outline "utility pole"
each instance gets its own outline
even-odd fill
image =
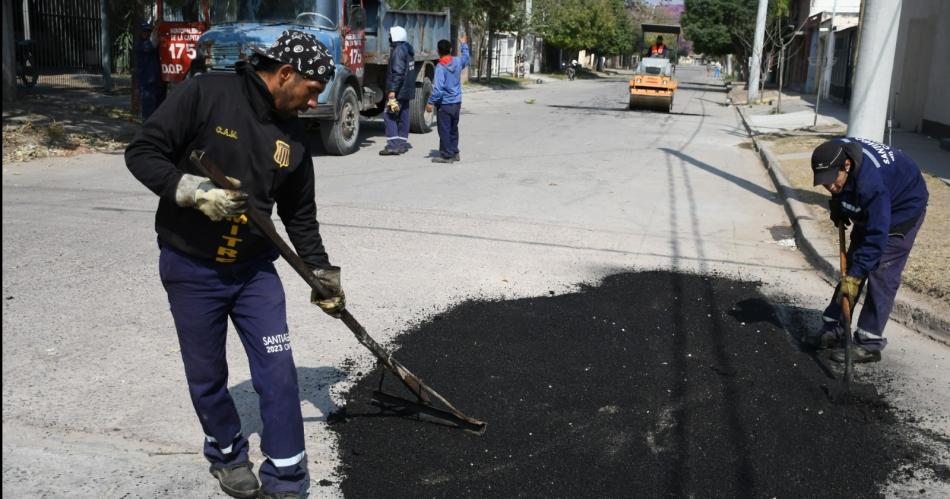
[[[759,87],[761,67],[761,61],[765,30],[765,26],[767,14],[768,0],[759,0],[753,50],[752,59],[749,70],[750,76],[747,89],[748,91],[748,102],[750,105],[759,100]]]
[[[847,134],[877,141],[883,141],[889,100],[891,77],[893,69],[901,6],[901,0],[866,0],[859,35],[860,39],[850,107],[850,116]]]

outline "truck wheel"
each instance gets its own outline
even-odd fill
[[[435,116],[434,112],[427,112],[425,108],[428,101],[432,93],[432,82],[427,76],[423,82],[422,86],[416,90],[416,94],[410,105],[410,130],[414,133],[429,133],[432,129]]]
[[[341,156],[351,154],[358,149],[358,140],[360,124],[359,103],[357,92],[349,85],[343,92],[341,97],[339,119],[335,121],[320,121],[320,132],[323,145],[328,154]]]

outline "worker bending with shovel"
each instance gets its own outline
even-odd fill
[[[232,73],[209,74],[186,81],[146,122],[125,151],[127,166],[135,177],[160,197],[155,222],[160,250],[159,271],[174,319],[190,395],[204,434],[203,453],[223,491],[236,498],[302,498],[310,489],[296,367],[292,355],[284,291],[273,263],[279,251],[267,237],[249,224],[245,212],[256,210],[270,215],[275,207],[298,254],[331,295],[310,300],[334,317],[345,310],[339,267],[332,267],[322,241],[316,216],[314,167],[298,112],[317,106],[317,98],[334,74],[335,65],[327,48],[312,35],[288,29],[270,47],[254,47],[255,54]],[[260,486],[253,472],[238,412],[229,390],[226,340],[229,317],[234,324],[248,359],[253,385],[260,398],[261,448],[265,458],[259,469]],[[231,179],[226,189],[188,158],[194,150],[206,151]]]
[[[806,336],[805,342],[816,348],[837,348],[830,358],[838,362],[845,362],[844,334],[852,334],[841,326],[851,322],[843,315],[841,303],[844,296],[853,307],[865,287],[867,292],[854,336],[852,358],[855,363],[878,362],[887,343],[884,332],[901,280],[901,275],[918,232],[924,220],[929,195],[923,176],[914,161],[902,151],[870,140],[850,137],[828,141],[815,148],[811,160],[815,185],[823,185],[832,195],[829,204],[832,222],[839,227],[853,224],[850,246],[846,253],[847,270],[841,278],[831,302],[824,311],[822,330]]]

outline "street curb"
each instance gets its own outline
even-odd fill
[[[776,188],[795,232],[796,243],[810,264],[820,271],[829,282],[836,283],[838,279],[838,253],[832,244],[821,244],[823,237],[815,217],[810,208],[792,195],[794,190],[781,168],[781,164],[767,147],[759,143],[740,107],[734,106],[741,120]],[[943,303],[902,287],[896,298],[891,318],[911,329],[936,341],[950,345],[950,317],[943,316],[934,311],[948,308]]]

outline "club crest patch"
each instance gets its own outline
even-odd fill
[[[276,140],[275,145],[275,150],[273,158],[279,168],[284,168],[288,167],[290,163],[291,151],[289,144],[280,140]]]

